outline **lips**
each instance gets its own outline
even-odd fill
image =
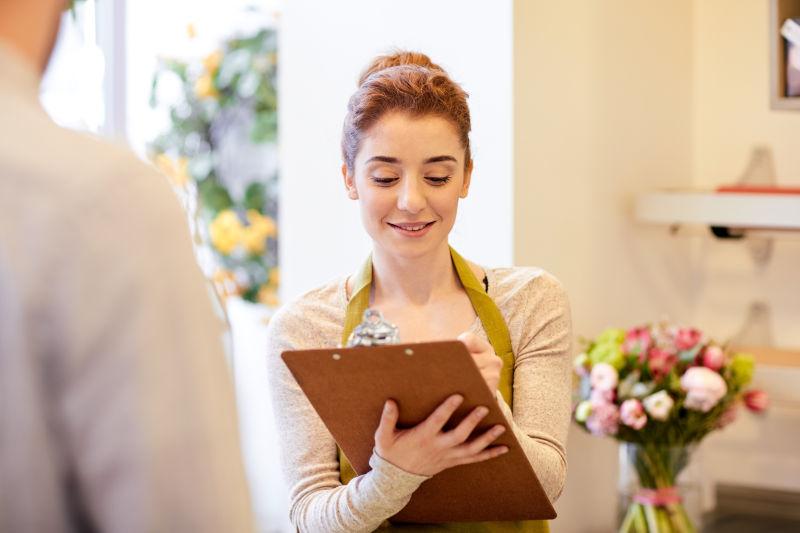
[[[388,223],[389,225],[402,230],[412,232],[416,232],[421,231],[430,226],[435,222],[415,222],[413,223]]]

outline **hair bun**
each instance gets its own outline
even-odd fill
[[[446,74],[446,72],[438,65],[432,62],[427,55],[422,53],[403,50],[397,50],[392,53],[376,57],[361,74],[359,80],[359,86],[363,84],[368,77],[375,73],[388,68],[407,65],[423,67],[432,71],[437,71]]]

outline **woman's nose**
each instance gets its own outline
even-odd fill
[[[420,180],[415,177],[408,177],[403,180],[400,189],[397,204],[398,209],[404,211],[415,214],[421,211],[425,208],[427,201]]]

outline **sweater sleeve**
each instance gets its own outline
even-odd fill
[[[499,404],[549,498],[554,501],[561,495],[566,477],[566,440],[570,418],[570,359],[572,334],[570,310],[566,293],[558,281],[548,274],[544,273],[530,281],[517,297],[514,314],[509,322],[515,354],[515,364],[513,394],[513,412],[500,393],[496,394]]]
[[[314,345],[315,339],[309,329],[315,322],[313,307],[299,311],[290,306],[277,313],[270,323],[268,330],[268,358],[269,378],[281,449],[281,463],[290,494],[290,520],[297,530],[303,532],[364,532],[373,531],[407,504],[412,494],[428,477],[408,473],[383,459],[374,452],[370,460],[371,471],[355,478],[346,485],[341,485],[336,443],[280,356],[283,351]],[[318,337],[316,347],[322,346]]]

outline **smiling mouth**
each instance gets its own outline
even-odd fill
[[[435,223],[433,222],[428,222],[426,223],[400,223],[398,224],[388,223],[389,225],[402,230],[413,232],[421,231]]]

